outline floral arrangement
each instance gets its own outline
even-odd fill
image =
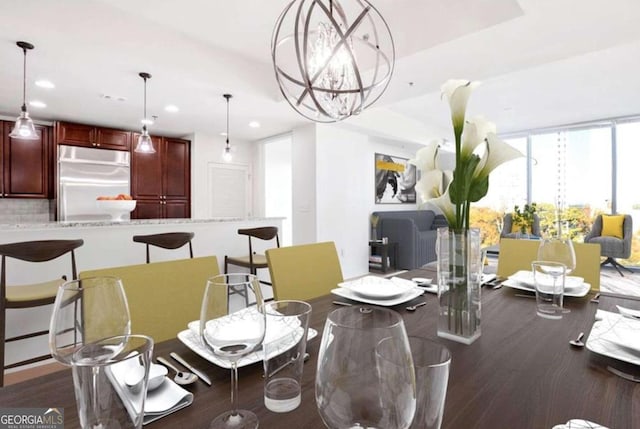
[[[524,207],[522,212],[517,204],[514,209],[512,217],[512,223],[520,228],[520,232],[523,234],[527,233],[527,231],[531,232],[535,219],[535,214],[537,210],[537,206],[535,202],[530,205],[525,203]]]
[[[470,225],[470,206],[472,202],[477,202],[487,194],[489,187],[489,174],[497,167],[507,161],[523,156],[520,152],[497,137],[495,125],[480,116],[465,121],[466,106],[471,93],[480,83],[463,80],[449,80],[441,88],[442,97],[446,96],[450,106],[455,142],[455,167],[453,171],[443,169],[440,164],[439,153],[442,148],[442,141],[434,141],[417,152],[416,158],[409,161],[421,170],[422,175],[416,186],[416,190],[421,196],[423,204],[433,204],[445,215],[450,228],[456,231],[468,230]]]

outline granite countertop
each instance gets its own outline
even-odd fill
[[[282,220],[282,217],[250,217],[248,218],[222,218],[200,219],[150,219],[136,220],[114,221],[107,220],[91,221],[53,222],[24,223],[12,224],[0,224],[0,230],[31,229],[56,228],[87,227],[122,226],[143,225],[180,224],[208,223],[223,222],[244,222],[270,220]]]

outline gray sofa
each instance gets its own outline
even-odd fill
[[[449,226],[443,215],[436,215],[432,210],[414,210],[412,211],[378,211],[371,213],[379,217],[376,230],[377,240],[387,236],[389,241],[398,243],[398,259],[395,264],[397,269],[412,269],[417,268],[436,259],[436,228]]]

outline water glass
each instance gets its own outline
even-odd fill
[[[265,313],[268,333],[276,333],[263,341],[265,382],[264,387],[264,401],[266,408],[274,412],[285,412],[292,411],[301,404],[301,381],[303,372],[304,356],[306,352],[306,343],[309,320],[312,309],[308,303],[300,301],[276,301],[265,304]]]
[[[132,335],[103,339],[83,346],[74,352],[70,360],[77,406],[81,427],[85,429],[138,429],[142,427],[149,370],[153,351],[153,341],[150,337],[139,335]],[[130,383],[131,376],[136,378],[136,383]],[[127,380],[132,386],[128,387]]]
[[[437,429],[441,427],[446,397],[451,359],[451,354],[446,347],[434,341],[420,337],[409,337],[409,341],[413,359],[415,371],[417,394],[416,412],[410,429]]]
[[[338,429],[359,427],[371,429],[408,429],[411,423],[416,409],[416,388],[413,363],[404,324],[400,315],[389,309],[353,306],[337,309],[328,315],[325,325],[319,353],[315,387],[316,403],[323,422],[329,429]],[[395,354],[386,361],[381,360],[376,351],[377,345],[388,337],[396,340]]]
[[[549,261],[534,261],[532,264],[532,269],[536,295],[537,313],[538,316],[549,319],[561,319],[563,312],[563,299],[566,270],[566,266],[561,263]]]

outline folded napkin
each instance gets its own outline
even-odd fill
[[[578,419],[573,419],[562,425],[556,425],[551,429],[609,429],[604,426],[586,420]]]
[[[157,388],[147,393],[144,408],[143,426],[190,405],[193,401],[193,394],[178,385],[166,376],[164,382]],[[138,365],[137,359],[130,359],[114,364],[108,367],[107,375],[132,419],[141,411],[137,407],[138,401],[133,399],[138,399],[142,392],[134,392],[125,385],[124,381],[128,373],[132,370],[133,366]]]

